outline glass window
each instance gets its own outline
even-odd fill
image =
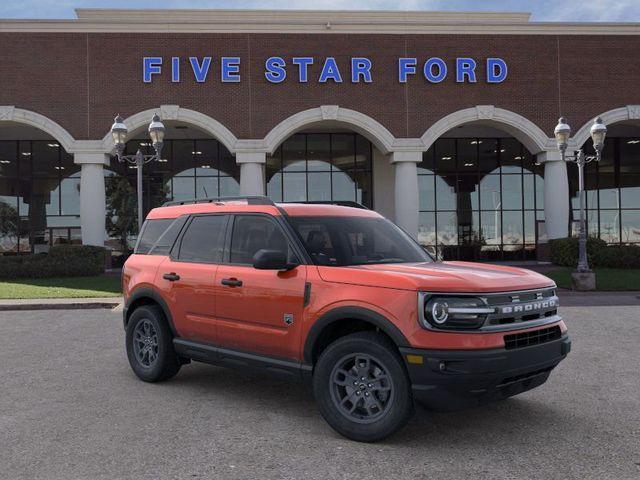
[[[178,258],[180,261],[210,263],[220,263],[222,260],[222,254],[224,246],[224,238],[226,222],[228,217],[224,215],[207,215],[194,217],[188,226],[181,240]]]
[[[310,255],[317,265],[341,266],[390,263],[410,263],[431,261],[430,257],[400,229],[388,220],[377,217],[303,217],[293,216],[290,220]]]
[[[155,255],[168,255],[170,252],[181,230],[188,219],[188,215],[184,215],[174,220],[164,232],[160,236],[149,253]]]
[[[280,226],[266,216],[242,215],[238,215],[235,217],[231,241],[230,262],[234,264],[253,264],[254,255],[261,249],[280,250],[278,251],[286,252],[289,259],[293,256],[290,250],[288,242]]]
[[[273,155],[267,156],[266,169],[266,193],[274,201],[294,202],[315,201],[356,201],[370,207],[372,203],[372,174],[371,143],[364,137],[351,133],[299,133],[287,139]]]
[[[628,210],[626,211],[622,211],[621,219],[622,237],[622,241],[625,243],[640,243],[640,210]]]
[[[147,254],[159,238],[174,221],[174,219],[155,219],[151,220],[148,220],[144,223],[142,231],[134,253],[139,254]]]

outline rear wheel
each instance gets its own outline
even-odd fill
[[[169,379],[177,374],[181,365],[173,347],[173,337],[168,327],[164,314],[158,306],[146,305],[137,308],[131,315],[127,324],[126,335],[126,347],[128,359],[133,371],[142,381],[155,382]]]
[[[314,394],[322,416],[336,431],[348,438],[359,441],[370,442],[380,440],[394,433],[407,423],[414,411],[410,383],[402,361],[394,345],[383,335],[373,332],[360,332],[340,338],[333,343],[323,352],[316,365],[313,380]]]

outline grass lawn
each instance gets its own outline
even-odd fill
[[[618,269],[596,268],[594,270],[596,274],[596,284],[597,290],[610,291],[640,290],[640,269]],[[553,279],[560,288],[571,289],[571,272],[575,269],[559,267],[558,269],[544,274]]]
[[[121,295],[121,289],[120,276],[103,276],[35,279],[0,280],[0,299],[25,299],[48,298],[76,298],[99,297],[116,297]]]

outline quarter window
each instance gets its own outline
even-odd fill
[[[220,263],[222,260],[225,228],[228,216],[223,215],[210,215],[206,216],[195,216],[188,226],[181,241],[178,258],[180,261],[208,263]]]

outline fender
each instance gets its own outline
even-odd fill
[[[304,362],[308,364],[312,364],[313,358],[313,348],[319,336],[326,327],[335,322],[347,319],[353,319],[365,321],[374,325],[390,337],[398,347],[406,347],[410,346],[409,342],[400,330],[388,319],[377,312],[361,307],[338,307],[326,313],[319,318],[310,329],[306,339],[303,351]]]
[[[167,304],[160,294],[154,289],[146,287],[142,287],[135,290],[128,298],[123,308],[123,321],[125,329],[129,318],[129,309],[131,305],[141,298],[148,298],[154,301],[161,307],[169,325],[171,331],[175,338],[179,336],[175,328],[170,310]]]

